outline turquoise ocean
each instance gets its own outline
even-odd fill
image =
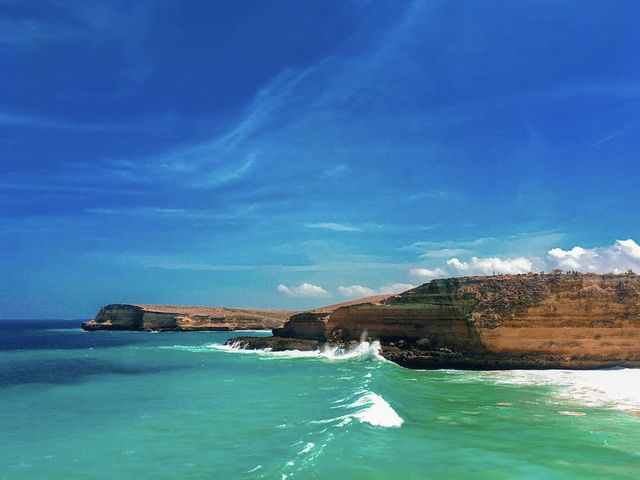
[[[624,369],[589,371],[511,371],[491,372],[406,370],[379,358],[375,344],[362,343],[354,352],[295,353],[244,352],[222,346],[235,332],[144,333],[140,332],[83,332],[74,321],[4,321],[0,323],[0,479],[310,479],[603,479],[640,479],[640,370]]]

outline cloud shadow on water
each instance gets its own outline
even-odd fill
[[[74,323],[58,321],[0,321],[0,351],[19,351],[52,349],[59,350],[72,350],[92,348],[117,347],[147,342],[149,338],[139,332],[87,332],[79,331],[80,322]]]
[[[58,384],[76,384],[89,381],[94,378],[104,375],[116,374],[121,375],[140,375],[158,373],[173,370],[181,367],[169,366],[150,366],[138,367],[90,358],[55,358],[53,359],[37,359],[5,362],[0,367],[0,388],[33,383]]]

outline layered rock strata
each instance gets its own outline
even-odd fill
[[[101,308],[96,318],[81,325],[84,330],[123,330],[146,331],[186,331],[209,330],[236,330],[271,329],[281,327],[290,316],[296,312],[292,311],[270,310],[237,309],[218,307],[199,307],[152,305],[118,304],[111,304]]]
[[[381,340],[383,356],[401,365],[412,368],[455,368],[478,369],[511,368],[593,368],[619,366],[640,367],[640,277],[630,273],[621,275],[569,274],[537,274],[455,278],[435,280],[398,295],[377,298],[293,315],[283,327],[274,329],[275,337],[306,339],[339,344],[359,339],[364,331],[368,338]]]

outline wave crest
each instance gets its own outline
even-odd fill
[[[399,427],[405,422],[384,398],[380,395],[366,389],[355,392],[352,396],[333,402],[336,404],[331,408],[349,410],[348,413],[329,419],[317,421],[312,423],[335,423],[335,427],[342,427],[351,423],[354,419],[362,423],[367,423],[373,426],[386,427]]]
[[[350,405],[349,408],[354,408],[358,411],[352,415],[363,423],[368,423],[374,426],[389,427],[400,427],[404,421],[395,411],[383,397],[373,392],[367,392]]]
[[[369,342],[364,341],[350,347],[326,346],[319,350],[306,351],[296,350],[274,351],[270,348],[260,349],[249,349],[243,348],[239,342],[231,345],[223,345],[215,344],[207,345],[207,348],[233,353],[254,354],[269,357],[292,358],[320,358],[330,360],[350,360],[373,361],[386,361],[380,354],[381,347],[378,341]]]

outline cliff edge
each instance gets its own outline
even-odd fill
[[[123,330],[146,331],[251,330],[271,329],[281,327],[285,322],[296,311],[274,310],[239,309],[221,307],[206,307],[126,304],[111,304],[101,308],[95,319],[82,323],[82,329],[87,330]]]
[[[640,277],[634,274],[551,274],[505,275],[438,279],[402,293],[384,298],[363,299],[346,306],[339,306],[294,314],[284,326],[273,330],[275,337],[305,339],[344,345],[359,339],[363,334],[382,343],[382,356],[401,365],[412,368],[455,368],[478,369],[521,368],[594,368],[620,366],[640,368]]]

